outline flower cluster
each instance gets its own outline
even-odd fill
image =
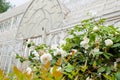
[[[83,39],[83,42],[82,40],[80,44],[83,48],[88,49],[89,47],[88,42],[89,44],[89,38],[86,37],[86,35]]]
[[[81,25],[77,25],[73,28],[75,29],[70,30],[69,33],[69,34],[74,37],[68,38],[70,37],[66,38],[66,45],[64,45],[62,46],[65,51],[69,52],[73,49],[76,49],[77,51],[78,52],[67,61],[72,65],[70,66],[73,66],[77,69],[72,69],[75,71],[79,70],[79,72],[77,74],[79,78],[79,79],[84,80],[113,80],[117,79],[118,80],[120,79],[118,75],[120,75],[120,65],[118,60],[120,57],[120,40],[119,35],[120,37],[120,31],[112,25],[104,25],[105,19],[101,19],[97,21],[94,20],[94,18],[90,18],[92,19],[83,20],[81,23]],[[70,75],[72,73],[71,71]],[[67,78],[69,78],[68,76]]]

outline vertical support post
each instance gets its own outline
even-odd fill
[[[42,27],[42,43],[46,43],[46,31],[45,27]]]
[[[8,56],[10,57],[10,61],[8,65],[8,68],[7,73],[9,73],[11,68],[12,60],[12,56]]]
[[[5,61],[4,62],[4,66],[3,70],[6,70],[8,60],[7,62],[7,60],[9,56],[10,55],[5,54],[4,57]],[[9,67],[8,66],[8,68],[9,68]]]
[[[1,64],[2,58],[1,60],[2,56],[2,46],[0,50],[1,51],[0,54],[0,67],[1,69]]]
[[[10,29],[14,28],[13,27],[14,16],[13,18],[12,16],[11,20]]]

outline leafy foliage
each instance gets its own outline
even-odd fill
[[[5,2],[5,0],[0,0],[0,13],[2,13],[6,11],[10,8],[10,6],[9,2]]]
[[[112,25],[104,26],[105,19],[101,19],[97,21],[96,21],[92,18],[90,19],[84,20],[82,21],[80,26],[75,26],[74,29],[70,30],[69,33],[74,37],[72,38],[66,38],[66,45],[64,45],[62,46],[65,51],[70,52],[72,48],[77,50],[77,52],[73,58],[72,56],[72,59],[68,61],[69,64],[70,62],[73,67],[74,65],[76,70],[80,70],[78,76],[79,79],[81,80],[85,80],[85,77],[87,80],[87,77],[92,79],[95,80],[104,80],[102,79],[111,80],[119,80],[119,77],[115,75],[118,75],[120,71],[120,68],[117,67],[118,63],[119,65],[120,63],[115,60],[120,58],[120,54],[119,49],[120,51],[119,43],[120,45],[120,38],[118,41],[118,39],[120,35],[120,31]],[[68,76],[67,78],[69,78]]]

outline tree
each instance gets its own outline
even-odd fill
[[[5,1],[6,0],[0,0],[0,13],[2,13],[6,11],[10,8],[10,3]]]

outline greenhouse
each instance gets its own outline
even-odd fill
[[[0,80],[120,80],[120,0],[29,0],[28,2],[5,12],[0,14]]]

